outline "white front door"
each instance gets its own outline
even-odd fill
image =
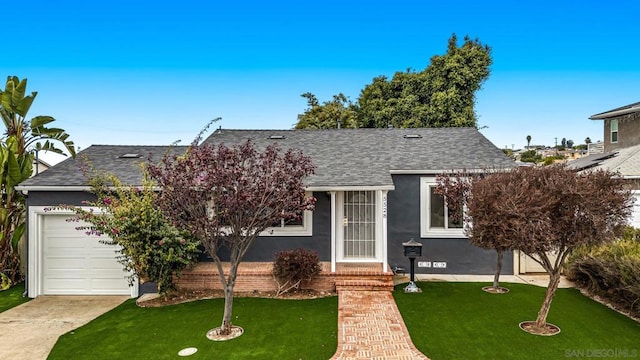
[[[379,196],[378,191],[345,191],[337,194],[338,202],[337,211],[337,215],[338,226],[336,227],[338,247],[338,258],[342,261],[379,261],[381,257],[381,216]]]

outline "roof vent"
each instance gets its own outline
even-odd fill
[[[127,153],[120,155],[119,158],[128,159],[139,158],[143,157],[139,154],[135,153]]]
[[[285,136],[283,135],[271,135],[267,138],[273,140],[280,140],[285,139]]]
[[[403,137],[406,139],[413,139],[422,138],[422,136],[418,134],[405,134]]]

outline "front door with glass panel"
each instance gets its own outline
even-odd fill
[[[345,191],[343,195],[342,218],[342,256],[344,260],[372,260],[376,258],[377,243],[376,242],[377,236],[376,191]]]

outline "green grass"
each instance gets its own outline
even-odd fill
[[[337,296],[310,300],[284,300],[253,298],[235,298],[233,310],[233,324],[243,327],[244,334],[236,339],[220,342],[209,341],[205,335],[208,330],[221,324],[224,299],[203,300],[160,308],[139,308],[132,299],[82,327],[60,337],[48,359],[172,359],[181,358],[176,354],[183,348],[196,347],[199,351],[187,359],[328,359],[335,353],[337,346]]]
[[[502,284],[510,289],[510,293],[500,295],[483,292],[480,287],[488,284],[472,283],[444,283],[422,282],[417,284],[423,292],[418,294],[406,294],[402,291],[403,285],[397,286],[394,295],[415,346],[433,360],[450,359],[547,359],[582,358],[611,358],[617,355],[621,359],[627,350],[627,357],[640,357],[640,324],[582,295],[575,289],[557,289],[547,321],[560,327],[562,333],[549,337],[533,335],[520,330],[518,324],[522,321],[535,320],[544,296],[545,288],[519,284]]]
[[[0,312],[2,312],[26,302],[30,300],[30,299],[26,297],[21,297],[25,290],[24,283],[21,283],[8,289],[0,292]]]

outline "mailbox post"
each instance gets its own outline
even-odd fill
[[[404,251],[404,255],[409,258],[410,262],[410,281],[408,285],[404,289],[404,293],[418,293],[422,290],[415,284],[415,280],[414,278],[415,274],[414,265],[416,257],[420,257],[422,254],[422,244],[417,242],[412,238],[407,242],[403,243]]]

